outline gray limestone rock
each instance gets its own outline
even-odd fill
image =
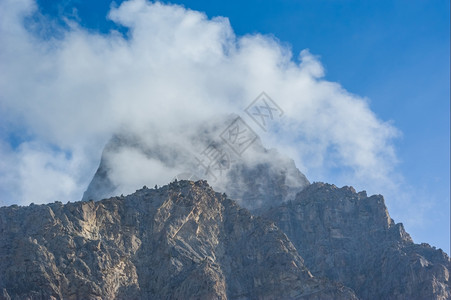
[[[222,194],[214,192],[205,181],[178,181],[158,189],[143,188],[126,197],[114,197],[96,202],[92,201],[63,204],[57,203],[24,207],[13,206],[0,208],[0,277],[1,299],[346,299],[357,299],[353,291],[339,283],[334,283],[327,279],[314,277],[305,266],[302,258],[285,234],[272,223],[260,217],[255,217]]]
[[[286,233],[305,261],[305,264],[315,276],[324,276],[332,280],[341,282],[345,285],[351,287],[361,299],[451,299],[450,280],[451,261],[447,254],[426,244],[414,244],[408,233],[404,229],[402,223],[397,224],[390,218],[382,196],[378,195],[367,197],[365,192],[358,193],[351,187],[338,188],[332,184],[314,183],[298,194],[295,200],[279,206],[265,213],[265,217],[274,221],[281,230]]]

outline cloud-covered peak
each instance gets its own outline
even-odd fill
[[[342,176],[350,183],[373,191],[393,180],[392,169],[396,160],[392,140],[398,134],[396,129],[376,116],[369,107],[366,99],[349,93],[338,84],[324,80],[324,69],[319,60],[306,49],[293,57],[291,50],[272,37],[258,34],[236,36],[228,20],[222,17],[210,19],[204,14],[178,6],[137,0],[126,1],[111,10],[108,16],[112,21],[129,29],[126,36],[114,31],[104,35],[88,30],[71,20],[69,26],[60,27],[45,17],[31,18],[40,14],[34,1],[6,1],[0,4],[1,25],[0,32],[0,103],[1,135],[3,140],[12,133],[22,129],[30,135],[18,147],[3,143],[0,156],[12,158],[0,165],[0,189],[3,193],[2,204],[80,199],[92,174],[97,166],[101,151],[110,136],[124,128],[143,136],[172,140],[193,134],[193,129],[219,115],[234,113],[240,115],[257,132],[266,148],[274,147],[294,158],[299,168],[309,177],[326,181]],[[283,110],[283,117],[276,120],[264,132],[244,111],[263,90]],[[29,182],[39,182],[42,189],[55,191],[50,194],[40,193],[38,200]],[[46,38],[36,34],[34,28],[51,28]],[[337,176],[336,169],[349,170]],[[12,193],[10,186],[18,187]]]

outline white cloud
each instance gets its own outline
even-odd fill
[[[149,158],[140,151],[136,149],[127,148],[123,148],[118,152],[112,153],[108,153],[109,167],[111,167],[111,171],[109,174],[109,178],[114,182],[118,184],[117,193],[128,194],[132,194],[136,189],[145,185],[156,184],[161,186],[169,183],[174,176],[183,172],[183,168],[178,170],[176,167],[170,167],[160,160],[153,158]]]
[[[110,136],[124,127],[171,141],[179,139],[188,130],[218,114],[234,112],[244,114],[243,109],[263,90],[275,100],[285,113],[280,125],[269,132],[261,135],[266,145],[276,147],[294,157],[302,172],[317,180],[330,181],[341,180],[373,192],[384,192],[384,186],[393,180],[396,157],[392,141],[398,133],[393,126],[378,119],[368,106],[366,99],[349,93],[339,85],[325,80],[323,67],[317,58],[305,50],[301,52],[297,63],[289,50],[272,37],[260,35],[235,36],[227,18],[208,19],[204,14],[177,6],[136,0],[125,2],[110,12],[109,17],[115,22],[130,28],[128,39],[116,32],[105,35],[86,30],[75,23],[70,23],[70,29],[58,28],[60,37],[43,39],[24,28],[23,18],[35,12],[36,6],[32,1],[5,0],[0,5],[0,118],[7,126],[26,128],[34,137],[16,150],[2,148],[1,157],[13,157],[0,164],[0,190],[10,191],[8,199],[2,199],[3,203],[47,202],[57,200],[78,200],[97,165],[101,150]],[[156,174],[145,170],[156,169],[168,176],[170,172],[155,162],[146,160],[140,165],[140,156],[135,153],[123,153],[119,156],[136,167],[136,175],[131,174],[127,180],[136,180],[138,186]],[[43,24],[30,24],[35,29]],[[21,192],[14,192],[17,186]]]
[[[0,205],[4,205],[16,203],[44,203],[52,201],[60,201],[64,202],[71,200],[78,199],[79,195],[84,190],[78,178],[82,175],[83,170],[79,169],[82,164],[79,160],[84,156],[77,153],[77,149],[73,149],[74,155],[69,155],[57,150],[37,142],[28,142],[21,145],[18,149],[14,150],[4,144],[0,148],[0,155],[2,158],[0,165],[1,174],[0,179],[0,190],[2,194],[0,201]]]

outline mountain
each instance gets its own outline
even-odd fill
[[[358,193],[351,187],[338,188],[333,185],[315,182],[296,195],[296,199],[265,212],[265,217],[274,221],[277,225],[289,238],[305,261],[305,264],[315,276],[323,276],[352,288],[361,299],[451,299],[450,278],[451,262],[447,254],[426,244],[415,245],[401,223],[396,224],[390,217],[384,202],[384,198],[380,195],[367,196],[365,191]]]
[[[260,217],[255,217],[223,194],[217,193],[204,181],[178,181],[158,189],[149,189],[145,187],[126,197],[114,197],[96,202],[92,201],[63,204],[57,203],[24,207],[13,206],[0,208],[0,299],[357,299],[353,291],[339,283],[335,283],[325,278],[315,278],[304,265],[304,261],[286,235],[271,222]]]
[[[438,300],[451,299],[450,277],[451,261],[447,254],[426,244],[415,244],[402,225],[391,219],[381,195],[368,196],[365,192],[357,192],[351,187],[340,188],[326,183],[310,183],[290,159],[271,149],[265,149],[258,137],[248,130],[249,144],[235,152],[227,138],[234,133],[226,131],[240,120],[232,116],[224,119],[219,118],[176,137],[136,135],[126,131],[116,134],[104,149],[99,167],[81,201],[75,203],[1,207],[0,215],[0,299],[355,299]],[[125,197],[121,195],[136,190],[138,184],[154,184],[156,179],[171,184],[151,189],[145,187]],[[207,172],[198,166],[208,165]],[[240,132],[246,131],[242,122]]]

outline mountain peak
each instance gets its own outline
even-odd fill
[[[215,190],[226,193],[244,207],[254,212],[261,211],[269,207],[274,206],[294,198],[296,194],[309,184],[307,178],[297,169],[293,160],[282,155],[274,149],[264,149],[258,137],[239,155],[233,152],[225,141],[220,138],[221,132],[230,121],[230,117],[220,118],[193,131],[196,133],[188,133],[182,138],[170,141],[154,137],[150,139],[145,136],[126,132],[114,135],[104,149],[99,167],[84,194],[82,200],[98,200],[115,195],[125,193],[130,193],[138,187],[153,181],[166,183],[175,178],[194,178],[207,180]],[[190,176],[176,176],[180,174],[187,174]]]

